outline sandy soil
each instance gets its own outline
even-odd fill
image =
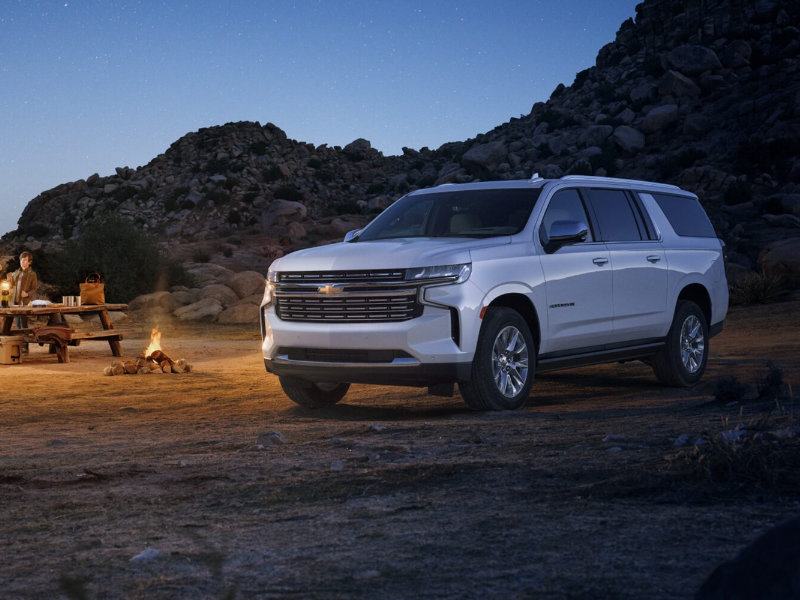
[[[720,432],[775,406],[713,403],[714,381],[727,374],[751,383],[772,359],[797,397],[800,378],[800,301],[734,310],[722,335],[712,340],[710,365],[703,383],[690,391],[658,387],[649,368],[639,363],[586,368],[539,377],[527,408],[511,413],[472,413],[456,398],[435,398],[416,388],[354,386],[339,406],[319,411],[301,410],[283,396],[276,378],[265,373],[255,329],[164,327],[163,350],[194,365],[192,374],[105,377],[101,370],[113,361],[106,343],[86,342],[72,350],[72,362],[60,365],[44,348],[34,348],[22,365],[1,366],[0,438],[0,598],[690,598],[710,570],[770,526],[800,511],[800,495],[783,489],[737,484],[711,487],[674,472],[678,436]],[[126,357],[135,357],[147,343],[143,334],[122,341]],[[797,400],[783,399],[784,410],[797,406]]]

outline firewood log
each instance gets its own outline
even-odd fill
[[[124,365],[124,369],[126,374],[136,374],[138,370],[137,365],[133,362],[126,362]]]
[[[106,366],[103,371],[105,376],[111,376],[114,374],[113,371],[113,367],[109,366]]]
[[[112,371],[113,375],[121,375],[125,373],[125,369],[123,365],[122,365],[118,363],[116,365],[112,367]]]
[[[147,358],[149,358],[159,363],[166,361],[171,365],[174,361],[170,357],[160,350],[156,350]]]

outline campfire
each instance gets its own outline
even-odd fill
[[[161,348],[161,338],[162,334],[158,327],[151,329],[150,343],[140,356],[133,360],[116,361],[104,369],[104,374],[110,376],[128,374],[173,373],[189,373],[192,369],[191,365],[183,358],[174,360],[167,355]]]

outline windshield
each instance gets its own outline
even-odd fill
[[[508,189],[465,190],[427,193],[405,196],[388,208],[369,224],[354,241],[362,241],[406,237],[474,237],[479,238],[512,235],[520,232],[524,227],[539,195],[540,189]]]

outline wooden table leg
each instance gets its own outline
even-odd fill
[[[3,317],[2,326],[2,335],[6,336],[11,335],[11,331],[13,323],[14,317]]]
[[[70,363],[69,358],[68,345],[59,341],[53,344],[59,363]]]
[[[107,311],[103,310],[98,312],[98,315],[101,321],[104,330],[114,330],[113,324],[109,316]],[[122,356],[122,351],[119,339],[109,339],[108,342],[111,349],[112,355],[118,357]]]
[[[122,355],[121,345],[119,340],[108,340],[108,342],[112,352],[112,356],[121,357]]]

